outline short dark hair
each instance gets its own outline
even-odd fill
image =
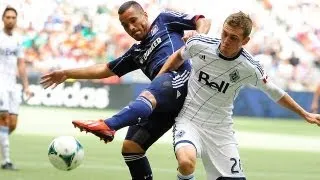
[[[138,2],[134,1],[128,1],[124,3],[119,7],[118,12],[119,16],[120,15],[125,12],[125,11],[131,7],[133,7],[137,10],[142,11],[140,12],[144,12],[144,10],[140,4]]]
[[[239,12],[231,14],[231,15],[227,17],[224,23],[225,23],[231,26],[232,27],[239,27],[243,30],[244,34],[243,33],[244,37],[248,37],[250,35],[252,28],[252,21],[249,16],[241,11],[239,11]]]
[[[10,6],[7,6],[4,11],[2,15],[2,17],[3,19],[7,11],[14,11],[17,17],[18,14],[16,9]]]

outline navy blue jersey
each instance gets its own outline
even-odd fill
[[[182,39],[185,30],[196,30],[196,23],[197,19],[202,18],[202,15],[192,16],[185,14],[176,12],[168,11],[159,14],[152,24],[146,38],[138,44],[134,44],[125,54],[113,61],[109,63],[110,70],[120,77],[125,74],[129,72],[133,71],[137,69],[141,69],[147,77],[151,80],[156,76],[163,65],[170,55],[180,48],[185,44]],[[191,66],[187,60],[180,68],[190,68]]]

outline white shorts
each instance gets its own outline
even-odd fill
[[[230,128],[225,129],[221,128],[213,129],[201,127],[190,121],[179,121],[174,125],[173,132],[173,140],[175,153],[179,148],[192,144],[196,148],[197,152],[197,157],[201,158],[206,171],[208,180],[215,180],[221,177],[245,178],[242,168],[236,140],[235,139],[233,130]]]
[[[0,89],[0,111],[6,111],[10,113],[11,114],[16,114],[17,116],[19,109],[19,107],[21,103],[21,96],[20,98],[21,93],[19,93],[16,91],[1,91]]]

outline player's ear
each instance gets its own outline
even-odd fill
[[[249,42],[250,38],[248,35],[247,37],[243,39],[242,44],[243,46],[247,44]]]
[[[148,16],[147,12],[144,11],[144,15],[147,19],[148,17]]]

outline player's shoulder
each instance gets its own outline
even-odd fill
[[[188,45],[189,44],[207,44],[216,45],[220,43],[221,39],[213,37],[212,37],[206,34],[197,34],[187,40],[186,44]]]
[[[159,16],[170,17],[182,17],[186,15],[185,13],[171,10],[164,10],[160,12]]]
[[[3,30],[1,28],[0,30],[0,36],[4,36],[5,35]]]
[[[256,58],[249,52],[244,47],[241,52],[241,56],[240,56],[245,64],[250,67],[251,67],[253,71],[259,70],[261,73],[262,75],[263,73],[263,68],[259,60],[259,59]]]
[[[21,45],[23,41],[23,35],[19,33],[15,32],[13,32],[12,39],[19,45]]]
[[[170,10],[165,10],[161,12],[160,12],[159,16],[157,17],[159,17],[164,21],[178,21],[176,20],[180,21],[178,19],[190,20],[194,18],[196,16],[193,14],[189,14],[182,12]]]
[[[255,59],[254,56],[246,49],[244,47],[241,51],[241,56],[244,61],[249,64],[254,64],[259,63],[259,61],[256,57]]]

